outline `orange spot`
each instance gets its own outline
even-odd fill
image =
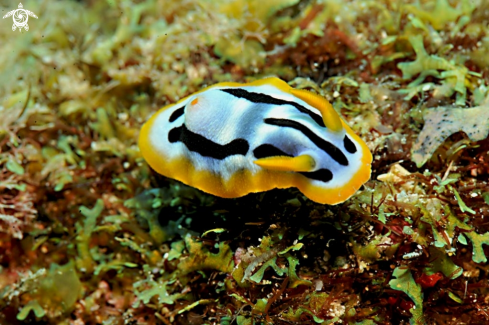
[[[196,105],[198,102],[198,98],[194,98],[196,99],[192,100],[191,105]]]

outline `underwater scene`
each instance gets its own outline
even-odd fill
[[[371,325],[376,324],[489,324],[489,0],[24,0],[0,1],[0,324],[200,325],[317,324]]]

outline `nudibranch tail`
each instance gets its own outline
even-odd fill
[[[334,132],[340,132],[343,128],[342,124],[341,119],[330,103],[326,99],[307,90],[297,89],[291,88],[291,94],[302,100],[313,107],[317,108],[320,112],[322,116],[325,126],[329,129]]]
[[[308,172],[312,171],[316,167],[316,163],[313,157],[309,155],[301,155],[296,157],[282,156],[276,156],[264,158],[259,159],[254,161],[255,164],[263,168],[279,171],[304,172]]]
[[[311,200],[324,204],[338,204],[348,199],[370,178],[372,155],[364,141],[347,125],[325,98],[304,90],[295,90],[282,80],[272,77],[243,84],[232,82],[219,83],[204,89],[158,111],[142,126],[138,142],[143,157],[156,172],[217,196],[228,198],[240,197],[250,193],[282,188],[296,187]]]

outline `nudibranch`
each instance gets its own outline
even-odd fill
[[[139,146],[143,157],[156,172],[217,196],[228,198],[235,198],[254,192],[266,191],[275,188],[296,187],[311,200],[324,204],[335,204],[343,202],[351,196],[370,178],[372,155],[364,141],[354,133],[325,98],[305,90],[294,89],[280,79],[272,77],[246,83],[222,82],[206,88],[158,111],[143,125],[139,138]]]

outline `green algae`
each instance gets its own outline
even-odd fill
[[[43,317],[46,313],[42,307],[40,305],[37,300],[30,300],[27,305],[25,305],[17,315],[17,319],[22,321],[26,319],[30,312],[30,311],[34,311],[33,312],[37,318],[39,318]]]
[[[29,301],[17,315],[17,320],[25,320],[32,310],[36,317],[40,318],[46,315],[50,318],[54,319],[72,310],[81,293],[82,289],[81,283],[75,269],[74,263],[69,263],[61,266],[53,263],[50,267],[49,271],[46,272],[31,285],[31,289],[25,293],[31,296]]]
[[[396,278],[390,281],[389,280],[389,285],[392,289],[401,291],[407,294],[415,304],[413,308],[409,309],[413,317],[410,320],[410,324],[414,324],[418,325],[425,324],[423,313],[423,294],[420,285],[415,282],[409,269],[397,267],[398,268],[394,269],[393,276]]]
[[[23,167],[15,160],[16,159],[12,157],[6,162],[5,166],[8,170],[14,173],[19,175],[23,175],[25,171]]]
[[[92,255],[89,249],[91,233],[95,230],[97,219],[103,210],[104,208],[104,204],[102,200],[97,200],[95,206],[91,209],[84,206],[80,207],[80,213],[86,218],[84,222],[83,227],[79,227],[77,238],[78,243],[77,246],[79,257],[77,261],[77,266],[81,272],[92,272],[94,267],[94,263]]]
[[[410,42],[416,55],[416,60],[408,63],[404,62],[397,65],[401,70],[403,74],[403,78],[409,79],[423,72],[423,79],[429,74],[434,76],[438,76],[437,70],[450,70],[453,66],[445,59],[435,55],[429,55],[426,50],[423,44],[423,35],[417,35],[409,37],[409,42]]]
[[[415,87],[419,87],[425,91],[434,88],[434,93],[435,97],[449,97],[456,92],[456,105],[465,105],[467,91],[466,86],[470,81],[471,76],[479,76],[479,74],[469,71],[466,67],[457,65],[440,56],[428,54],[423,44],[423,35],[417,35],[415,36],[410,36],[409,40],[416,54],[416,60],[411,62],[404,62],[397,64],[403,74],[403,78],[410,79],[418,74],[420,76],[408,85],[407,89]],[[432,76],[442,80],[440,86],[434,86],[429,83],[420,85],[428,76]],[[412,99],[413,93],[408,93],[409,95],[404,98],[408,99]],[[401,93],[408,91],[403,89]]]
[[[451,279],[455,279],[463,274],[463,269],[455,264],[449,257],[445,252],[445,251],[435,247],[430,247],[430,257],[432,261],[431,265],[425,269],[425,273],[429,275],[434,274],[438,272],[442,272],[445,276]]]
[[[293,321],[297,322],[301,320],[301,315],[306,314],[311,315],[315,323],[321,324],[330,324],[333,322],[338,321],[339,318],[334,318],[331,320],[329,320],[325,323],[325,320],[322,319],[318,317],[312,312],[309,309],[305,308],[299,308],[295,310],[294,311],[291,307],[288,311],[284,312],[284,317],[291,321]]]
[[[333,324],[339,321],[345,313],[346,307],[333,300],[333,302],[328,304],[332,300],[332,297],[326,293],[322,292],[313,292],[308,295],[304,302],[304,305],[294,310],[291,308],[284,312],[283,316],[288,320],[297,322],[301,320],[304,316],[312,318],[312,322],[320,324]],[[320,318],[318,315],[324,313],[326,304],[328,305],[328,314]]]
[[[300,261],[289,252],[299,250],[304,247],[302,243],[297,243],[291,246],[285,248],[279,251],[277,246],[280,245],[280,238],[284,235],[279,232],[270,237],[265,237],[261,239],[261,244],[257,247],[250,247],[251,252],[243,255],[242,260],[232,274],[235,280],[242,285],[247,286],[246,281],[250,281],[257,283],[267,284],[267,282],[263,283],[263,279],[268,268],[270,268],[279,276],[287,275],[288,279],[288,285],[291,289],[301,285],[311,286],[311,282],[300,278],[296,272],[296,268]],[[284,258],[287,260],[288,268],[278,261]]]
[[[467,236],[472,243],[473,247],[473,251],[472,256],[473,261],[477,263],[486,263],[487,261],[487,257],[484,252],[483,245],[489,245],[489,232],[483,233],[485,234],[481,234],[474,232],[469,232],[463,236]]]
[[[134,308],[138,306],[141,301],[144,304],[148,304],[153,297],[157,298],[158,303],[163,304],[174,304],[175,300],[183,296],[182,294],[170,294],[168,291],[167,286],[171,284],[169,281],[164,281],[162,280],[158,282],[154,280],[150,275],[147,279],[136,282],[133,284],[137,298],[133,304]],[[140,288],[148,288],[141,291]]]
[[[168,253],[168,260],[170,261],[175,259],[179,259],[182,255],[183,251],[185,248],[185,242],[182,240],[178,241],[175,241],[171,243],[171,249]]]
[[[236,318],[237,325],[253,325],[255,324],[254,320],[250,317],[241,316],[241,315]]]
[[[459,206],[462,213],[468,212],[472,214],[476,214],[476,212],[467,206],[460,196],[456,189],[451,188],[451,186],[448,187],[453,191],[453,192],[457,200],[457,202]]]
[[[188,256],[181,258],[178,267],[181,272],[185,274],[199,270],[205,270],[209,269],[213,270],[217,270],[221,272],[230,273],[234,267],[233,253],[228,245],[224,241],[216,245],[217,253],[213,253],[206,249],[203,244],[195,240],[190,236],[186,236],[184,240],[185,240],[186,249],[188,250]]]
[[[432,8],[426,9],[418,3],[411,5],[405,5],[403,9],[414,14],[422,20],[430,24],[434,29],[439,30],[443,29],[447,24],[455,22],[460,17],[465,15],[469,16],[476,7],[474,3],[467,0],[460,1],[455,8],[451,5],[448,0],[435,0],[430,3]]]

